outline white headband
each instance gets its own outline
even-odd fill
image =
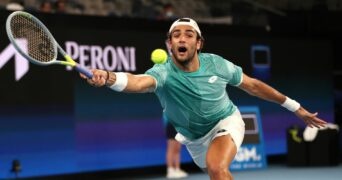
[[[179,18],[181,19],[176,20],[171,26],[169,30],[169,33],[171,33],[174,28],[179,25],[187,25],[192,27],[196,30],[199,35],[200,36],[201,36],[201,32],[198,25],[197,25],[196,21],[192,20],[194,19],[188,18]]]

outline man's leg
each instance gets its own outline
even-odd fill
[[[167,160],[167,165],[168,167],[172,167],[176,169],[179,169],[180,167],[180,158],[181,144],[174,139],[168,139],[167,142],[167,157],[166,162]]]
[[[229,134],[217,137],[213,140],[209,146],[207,154],[206,159],[207,170],[211,180],[232,180],[233,178],[228,168],[233,160],[237,152],[237,149],[235,144],[233,140]]]

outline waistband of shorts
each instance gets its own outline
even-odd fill
[[[180,133],[179,134],[184,137],[185,141],[188,142],[192,142],[196,143],[197,142],[201,142],[214,131],[221,121],[223,121],[229,117],[235,115],[236,113],[240,113],[240,112],[236,107],[236,109],[233,113],[218,121],[217,122],[215,126],[207,133],[203,136],[197,139],[191,140],[190,140],[185,136]]]

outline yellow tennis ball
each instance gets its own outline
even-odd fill
[[[151,54],[151,59],[154,63],[158,64],[162,64],[166,62],[167,58],[167,56],[168,56],[166,51],[162,49],[155,49]]]

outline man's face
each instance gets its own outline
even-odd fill
[[[172,31],[170,36],[171,36],[169,43],[172,50],[172,53],[176,61],[182,64],[190,62],[195,56],[195,55],[199,49],[201,44],[201,41],[197,38],[197,34],[195,30],[190,26],[186,25],[180,25],[175,27]]]

